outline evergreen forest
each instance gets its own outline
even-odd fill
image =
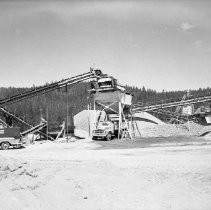
[[[55,128],[62,124],[65,118],[67,111],[67,91],[63,88],[41,95],[37,96],[12,104],[8,105],[6,108],[18,116],[19,116],[31,124],[36,125],[40,123],[41,117],[48,120],[49,124],[49,128]],[[142,102],[143,104],[148,103],[152,103],[156,101],[163,101],[171,99],[181,99],[186,92],[187,91],[166,91],[158,92],[154,90],[143,87],[141,88],[129,86],[125,86],[127,92],[132,93],[133,97],[133,103]],[[73,116],[82,110],[87,109],[92,100],[89,93],[90,83],[86,82],[81,83],[68,87],[68,113]],[[29,90],[35,87],[30,88],[0,87],[0,100]],[[191,90],[191,94],[195,96],[200,95],[207,95],[211,93],[211,87],[203,88],[196,90]],[[4,114],[0,112],[0,118],[4,120]],[[23,130],[27,128],[22,125],[18,125]]]

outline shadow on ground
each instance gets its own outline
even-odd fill
[[[197,145],[211,145],[211,141],[209,140],[205,140],[204,138],[196,137],[159,137],[155,138],[145,138],[125,139],[120,139],[122,140],[115,139],[111,141],[98,140],[94,142],[102,146],[98,148],[96,148],[97,150],[104,149],[119,149],[138,148],[157,147],[177,146]]]

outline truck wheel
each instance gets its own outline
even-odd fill
[[[97,138],[96,137],[92,137],[92,140],[96,140]]]
[[[18,149],[19,147],[20,149],[21,145],[15,145],[14,148]]]
[[[10,145],[9,142],[2,142],[1,145],[2,150],[6,150],[9,149]]]
[[[112,137],[111,133],[108,133],[106,137],[106,140],[109,141],[113,138]]]

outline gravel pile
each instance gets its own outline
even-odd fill
[[[204,139],[209,140],[211,140],[211,132],[208,133],[208,134],[204,136]]]
[[[92,130],[96,129],[96,122],[99,121],[104,121],[106,116],[106,114],[104,111],[90,110],[84,110],[74,116],[74,127],[75,125],[74,134],[77,136],[81,138],[86,138],[90,136],[92,132]]]
[[[189,123],[177,125],[176,124],[172,124],[154,125],[152,126],[139,128],[138,123],[135,127],[135,132],[134,132],[136,137],[140,137],[140,133],[141,135],[141,137],[161,137],[180,136],[200,136],[209,131],[211,131],[211,126],[203,126],[196,123],[190,122]]]

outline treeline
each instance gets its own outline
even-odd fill
[[[57,127],[62,124],[66,116],[67,110],[67,95],[65,87],[57,90],[37,96],[6,106],[7,109],[31,124],[36,125],[40,123],[41,116],[49,121],[49,127]],[[68,112],[73,116],[82,110],[87,108],[88,93],[89,85],[88,83],[81,83],[68,88]],[[6,98],[30,90],[30,88],[18,88],[10,87],[8,88],[0,88],[0,99]],[[28,127],[19,124],[23,131],[25,129]],[[1,119],[4,119],[4,113],[1,112],[0,115]]]
[[[147,89],[143,86],[142,88],[133,87],[129,86],[126,86],[126,90],[131,93],[133,94],[133,103],[141,102],[146,103],[151,103],[161,101],[167,101],[171,99],[176,99],[180,100],[187,92],[187,90],[181,91],[167,91],[163,90],[162,92],[158,92],[155,90],[151,89]],[[208,88],[200,88],[196,90],[190,90],[190,94],[195,97],[198,96],[200,96],[211,95],[211,87],[206,87]]]
[[[67,112],[67,100],[65,87],[48,93],[21,101],[14,104],[8,105],[6,108],[15,114],[21,117],[31,124],[36,125],[40,123],[41,116],[48,120],[50,128],[57,127],[62,124]],[[87,109],[87,105],[91,102],[91,99],[88,91],[90,87],[89,83],[84,82],[73,86],[68,87],[68,113],[73,116],[82,110]],[[142,102],[144,103],[171,99],[172,98],[181,98],[187,91],[166,91],[158,92],[154,90],[150,89],[146,89],[145,87],[140,88],[136,87],[126,86],[127,91],[133,94],[133,103]],[[2,99],[30,90],[30,88],[17,88],[13,87],[5,88],[1,87],[0,90],[0,99]],[[190,94],[197,95],[206,95],[211,93],[211,88],[209,87],[204,89],[192,90]],[[0,118],[4,119],[3,113],[0,113]],[[27,128],[22,126],[23,125],[19,125],[23,130]]]

